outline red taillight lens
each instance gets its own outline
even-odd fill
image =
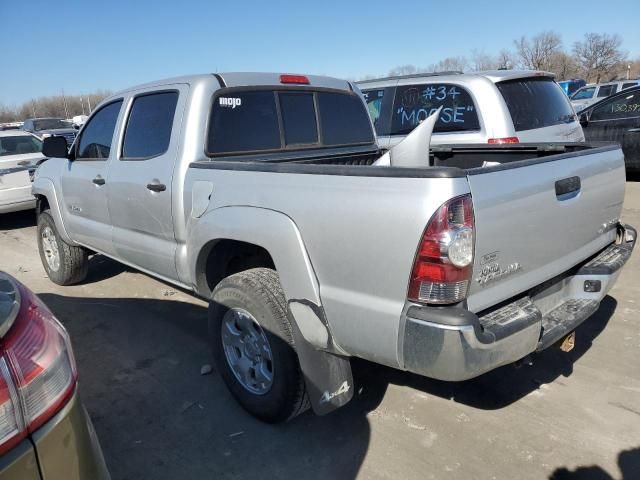
[[[299,84],[306,85],[310,84],[309,80],[306,76],[300,75],[296,75],[284,74],[280,76],[280,82],[283,84]]]
[[[429,222],[424,232],[415,258],[408,289],[408,298],[413,301],[438,304],[457,303],[466,297],[472,270],[473,257],[474,223],[471,195],[464,195],[448,201],[438,209]]]
[[[8,392],[13,392],[13,403],[18,399],[19,407],[13,410],[14,422],[22,433],[32,432],[48,420],[65,405],[75,390],[77,375],[68,335],[45,305],[31,292],[16,281],[20,296],[20,309],[15,321],[10,330],[0,342],[0,378],[2,378],[2,369],[4,364],[5,370],[4,381]],[[0,421],[0,432],[12,423],[5,418]],[[4,399],[0,383],[0,402]],[[0,450],[5,448],[0,438]]]
[[[515,144],[519,143],[519,138],[517,137],[505,137],[503,138],[492,138],[488,139],[488,143],[491,144]]]

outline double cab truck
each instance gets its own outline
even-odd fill
[[[37,169],[33,186],[38,212],[37,240],[44,268],[53,283],[68,285],[84,281],[92,253],[105,255],[209,300],[210,339],[219,373],[232,394],[248,412],[267,422],[286,421],[310,407],[322,415],[349,402],[354,391],[350,360],[353,356],[441,380],[466,380],[559,343],[596,311],[634,249],[636,230],[619,222],[625,186],[624,156],[618,145],[546,144],[435,146],[429,149],[412,134],[387,153],[391,159],[384,167],[363,96],[351,82],[326,77],[261,73],[229,73],[182,77],[138,86],[110,96],[90,117],[68,153],[63,138],[45,138],[44,154],[51,158]]]

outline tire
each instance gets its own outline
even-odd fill
[[[219,373],[230,392],[245,410],[255,417],[267,423],[277,423],[290,420],[310,408],[304,380],[295,350],[288,308],[278,275],[274,270],[266,268],[256,268],[232,275],[222,280],[214,290],[209,308],[209,330],[214,359]],[[258,376],[257,372],[260,368],[254,368],[253,375],[248,375],[248,381],[243,384],[242,376],[234,372],[230,358],[240,358],[239,362],[252,362],[251,352],[239,354],[240,349],[235,346],[230,347],[229,338],[236,340],[242,336],[233,334],[241,331],[237,326],[240,320],[246,324],[253,319],[259,326],[258,330],[264,333],[269,349],[267,355],[262,347],[264,340],[259,334],[251,334],[258,339],[259,346],[253,348],[263,354],[256,363],[269,366],[264,370],[271,373],[271,382],[253,382]],[[243,331],[255,332],[250,327]],[[270,362],[264,359],[270,356]]]
[[[75,284],[81,282],[87,277],[88,271],[88,256],[87,252],[84,248],[70,245],[62,240],[58,233],[53,219],[48,211],[43,211],[38,215],[37,226],[37,239],[39,252],[42,264],[48,276],[54,283],[64,286]],[[52,252],[57,252],[57,263],[53,257]]]

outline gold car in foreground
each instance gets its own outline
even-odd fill
[[[65,329],[35,294],[9,275],[0,271],[0,480],[101,480],[110,479],[94,429],[77,393],[77,372],[69,338]]]

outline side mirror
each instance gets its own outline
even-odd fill
[[[44,139],[42,152],[45,157],[50,158],[68,158],[68,148],[67,143],[65,138],[61,136],[52,136]]]
[[[586,127],[588,125],[589,121],[589,117],[588,112],[584,112],[579,115],[579,123],[580,123],[582,127]]]

